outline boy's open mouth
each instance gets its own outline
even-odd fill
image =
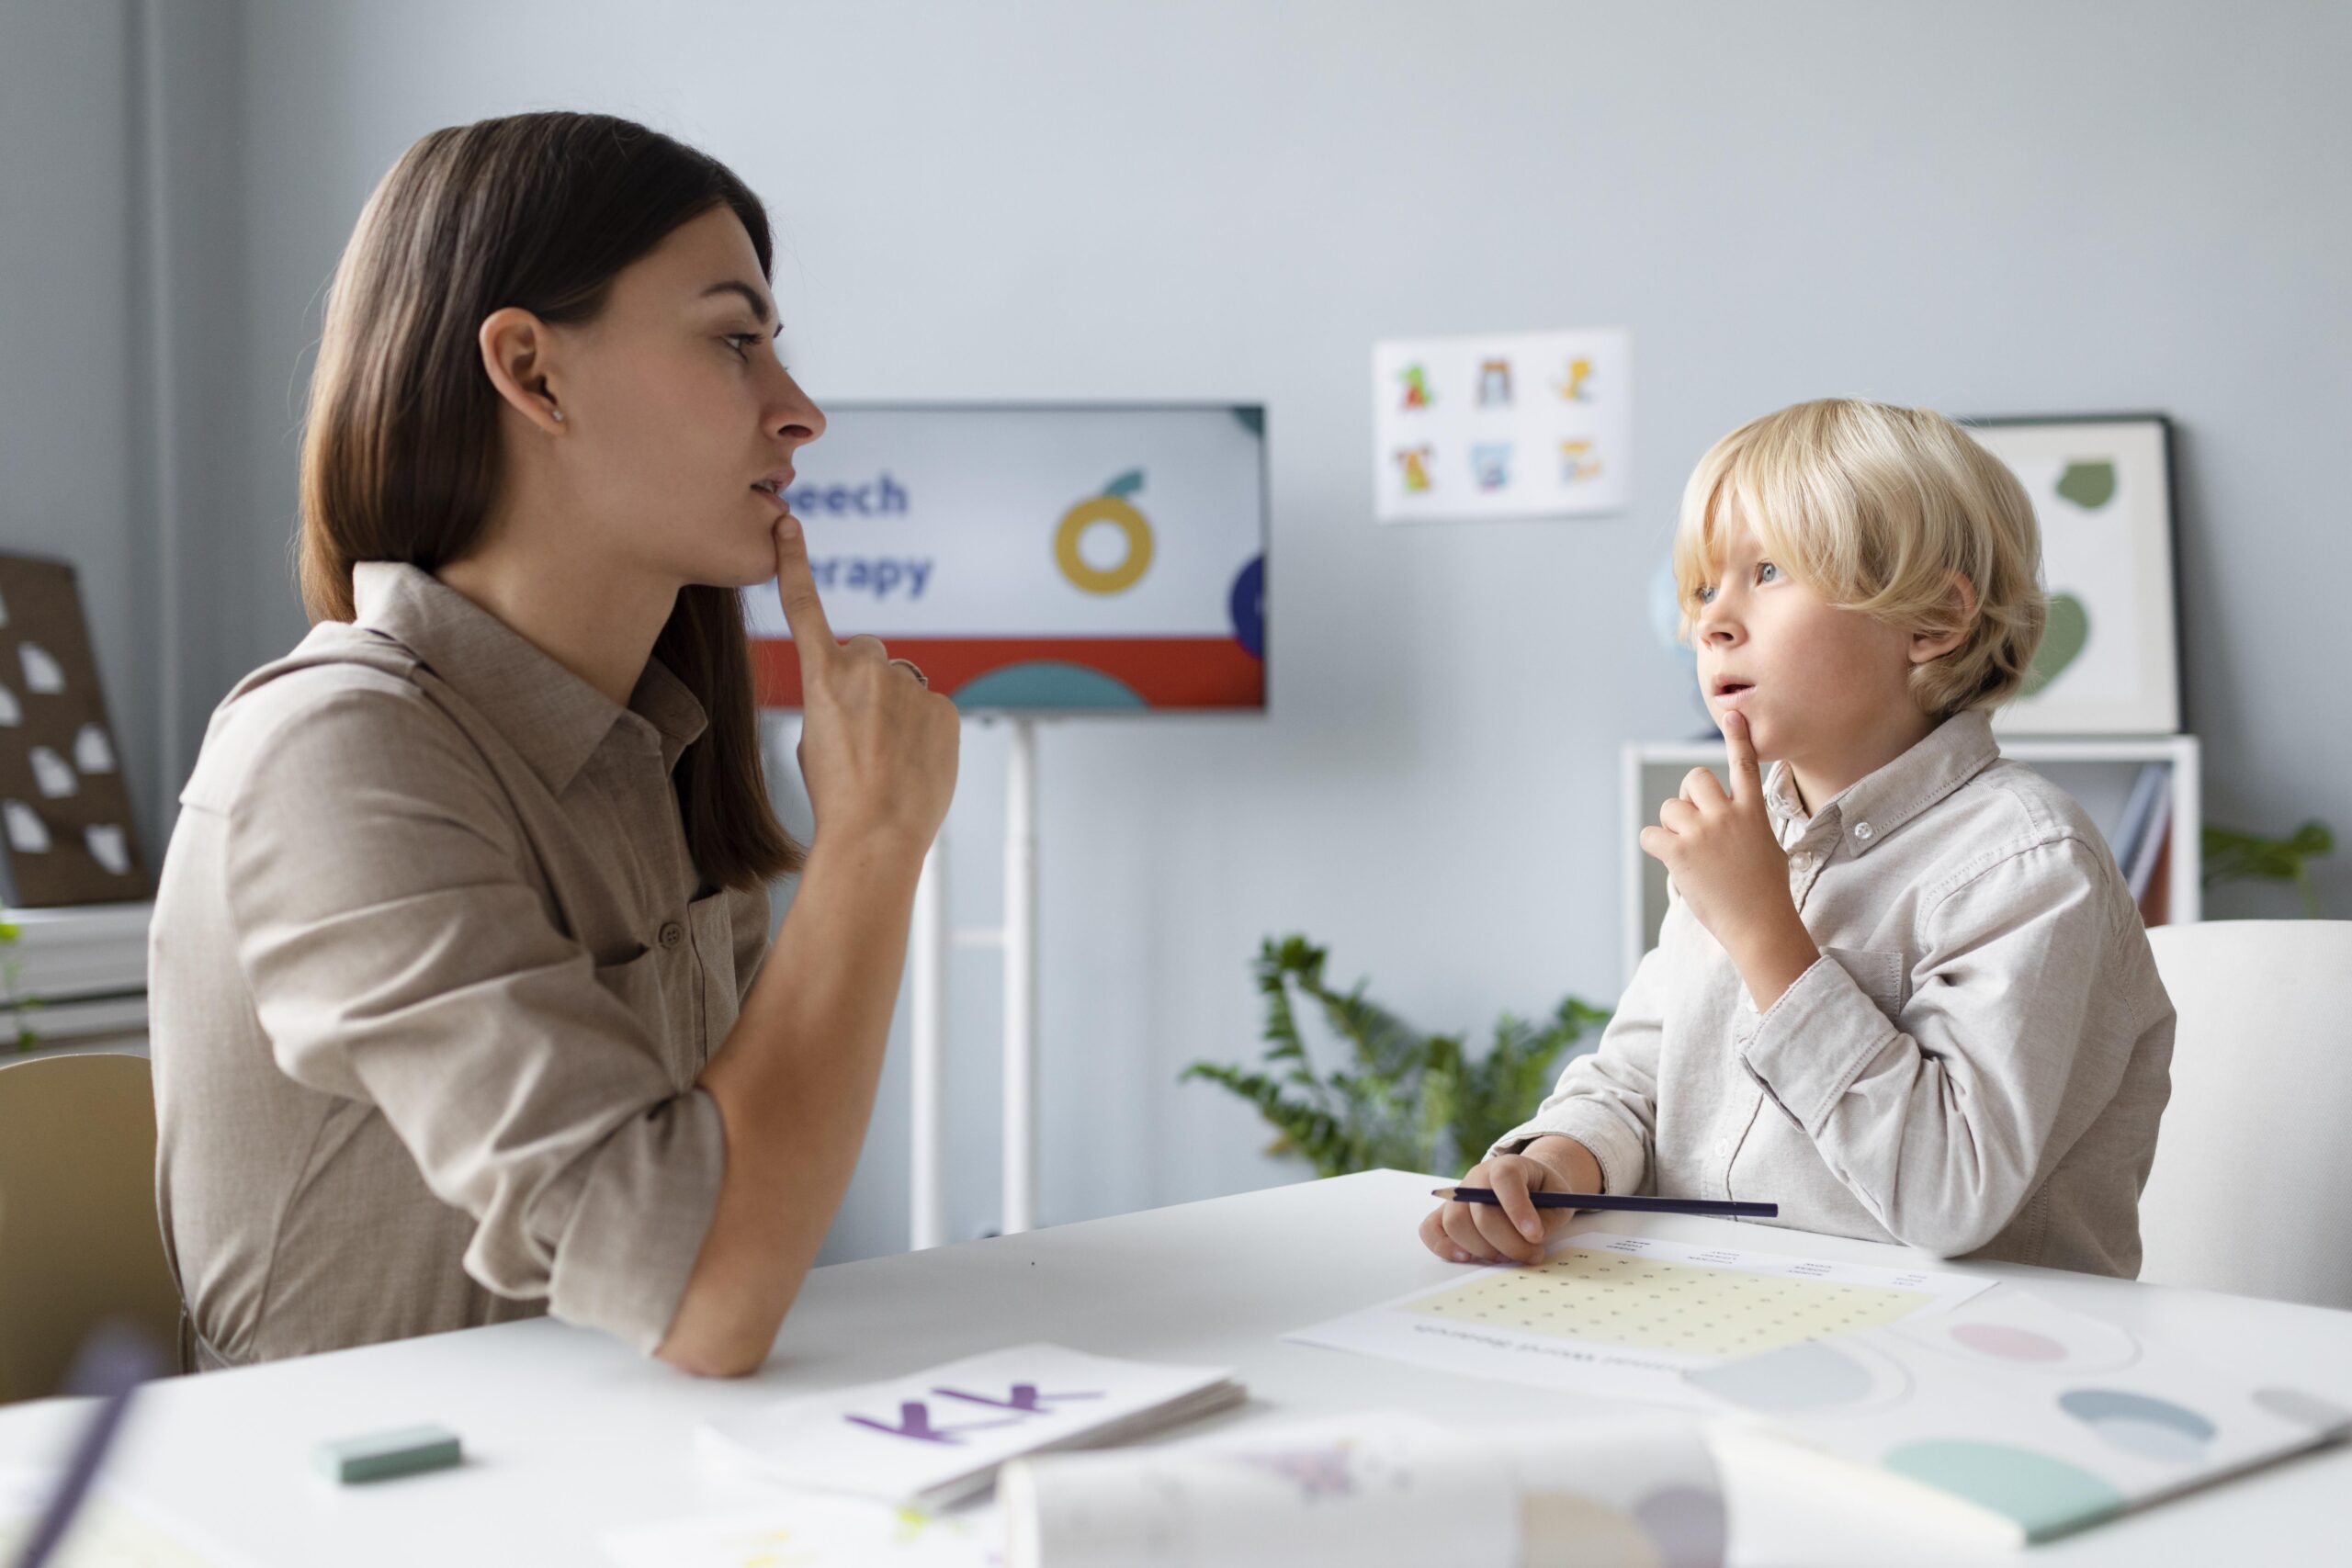
[[[1752,682],[1730,677],[1719,677],[1713,683],[1713,694],[1720,699],[1736,696],[1753,689]]]

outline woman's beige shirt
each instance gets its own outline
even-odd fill
[[[725,1163],[720,1115],[695,1079],[731,1026],[769,941],[765,891],[706,891],[690,858],[670,771],[707,722],[696,700],[656,661],[623,710],[458,592],[412,566],[366,562],[356,569],[356,621],[321,624],[292,653],[244,680],[213,715],[162,871],[149,961],[162,1222],[204,1366],[232,1365],[551,1313],[651,1350],[665,1334],[709,1223]]]

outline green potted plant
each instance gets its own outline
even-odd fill
[[[1268,1152],[1304,1158],[1323,1177],[1386,1167],[1417,1171],[1453,1172],[1474,1161],[1499,1136],[1526,1117],[1551,1087],[1572,1046],[1609,1020],[1610,1013],[1569,996],[1542,1021],[1501,1015],[1487,1050],[1473,1056],[1461,1035],[1423,1033],[1367,998],[1363,980],[1342,993],[1326,980],[1327,951],[1295,934],[1265,941],[1252,968],[1265,1008],[1264,1051],[1259,1067],[1195,1061],[1179,1077],[1215,1082],[1252,1103],[1278,1134]],[[1312,1001],[1349,1051],[1346,1066],[1318,1073],[1300,1034],[1295,997]]]
[[[2309,863],[2334,852],[2335,834],[2325,823],[2310,819],[2287,836],[2271,839],[2240,829],[2208,824],[2202,828],[2203,886],[2236,880],[2291,881],[2298,887],[2306,916],[2320,919],[2323,911]]]

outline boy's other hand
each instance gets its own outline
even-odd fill
[[[1722,716],[1731,790],[1728,795],[1709,770],[1696,767],[1686,776],[1680,795],[1661,806],[1658,825],[1642,829],[1641,850],[1665,864],[1680,897],[1736,964],[1757,1009],[1766,1010],[1819,956],[1790,895],[1786,855],[1775,838],[1764,799],[1759,767],[1744,716],[1734,708]]]
[[[1597,1190],[1597,1164],[1592,1186],[1574,1187],[1564,1171],[1543,1160],[1519,1154],[1490,1156],[1467,1171],[1457,1185],[1491,1188],[1501,1200],[1500,1205],[1448,1201],[1441,1203],[1422,1221],[1419,1235],[1430,1251],[1448,1261],[1482,1264],[1541,1262],[1549,1235],[1574,1216],[1575,1210],[1539,1210],[1527,1199],[1532,1191]],[[1547,1137],[1538,1144],[1568,1144],[1589,1163],[1592,1157],[1571,1140]]]

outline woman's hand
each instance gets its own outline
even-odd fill
[[[798,755],[815,818],[817,840],[901,835],[921,852],[934,840],[952,796],[956,775],[960,728],[956,710],[947,697],[932,693],[904,662],[893,664],[880,640],[865,635],[837,643],[816,590],[798,519],[781,517],[774,529],[779,599],[796,647],[802,677],[804,719]]]
[[[1537,1139],[1523,1154],[1494,1156],[1466,1171],[1458,1185],[1491,1188],[1502,1201],[1498,1205],[1449,1201],[1440,1204],[1422,1222],[1419,1235],[1432,1253],[1450,1261],[1491,1264],[1508,1261],[1525,1264],[1541,1263],[1549,1235],[1574,1216],[1575,1211],[1560,1209],[1538,1210],[1528,1196],[1536,1191],[1598,1191],[1600,1184],[1597,1160],[1576,1140],[1555,1135]]]

